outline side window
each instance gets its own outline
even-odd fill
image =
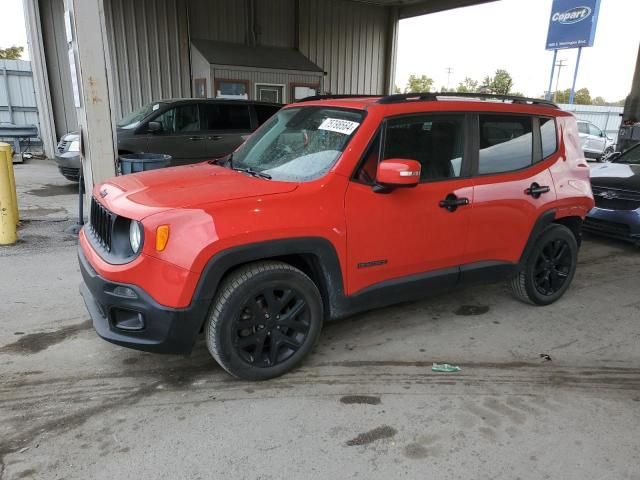
[[[162,134],[168,134],[198,132],[200,128],[198,105],[194,104],[175,107],[166,111],[154,119],[156,121],[161,123],[163,127]]]
[[[532,117],[525,117],[490,115],[479,115],[480,143],[478,174],[500,173],[522,169],[532,164],[533,143],[532,138]]]
[[[578,129],[579,133],[588,134],[589,132],[588,124],[583,122],[578,122]]]
[[[378,132],[366,152],[363,158],[360,166],[354,177],[354,180],[360,183],[368,185],[373,185],[375,182],[380,153],[380,140],[381,134]]]
[[[539,118],[542,149],[542,158],[545,159],[552,155],[557,149],[557,134],[555,120],[551,118]]]
[[[266,105],[254,105],[255,110],[258,122],[258,127],[264,123],[280,109],[280,108]]]
[[[595,125],[589,124],[589,134],[594,136],[598,136],[598,137],[602,136],[602,131],[597,127]]]
[[[216,131],[223,130],[241,130],[250,131],[250,119],[249,106],[244,104],[233,105],[229,104],[206,103],[202,105],[203,119],[203,129]]]
[[[424,115],[389,119],[387,125],[383,159],[400,158],[417,160],[421,165],[421,181],[431,181],[459,177],[461,173],[465,140],[464,135],[464,115],[448,115]]]

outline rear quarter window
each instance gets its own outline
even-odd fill
[[[553,118],[539,118],[540,126],[540,132],[542,148],[542,158],[545,159],[557,151],[557,134],[556,123]]]

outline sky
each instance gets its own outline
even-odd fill
[[[26,31],[22,6],[22,0],[0,0],[2,12],[2,26],[0,29],[0,48],[6,48],[14,45],[25,47],[25,53],[22,58],[29,59]]]
[[[395,84],[403,88],[410,74],[426,75],[434,79],[434,88],[439,90],[441,86],[447,86],[447,68],[453,68],[449,83],[452,89],[467,76],[481,81],[497,69],[505,69],[513,76],[515,90],[530,96],[540,96],[547,90],[551,71],[553,52],[544,50],[552,0],[503,0],[496,2],[423,16],[401,21],[399,31],[398,58]],[[601,5],[594,47],[583,48],[576,88],[588,87],[592,97],[601,96],[610,102],[623,99],[629,94],[640,41],[640,0],[601,0]],[[558,60],[565,59],[567,66],[561,69],[560,89],[570,88],[573,78],[577,48],[558,51]]]
[[[500,68],[508,70],[514,79],[514,90],[529,96],[541,96],[548,87],[553,53],[544,49],[552,0],[501,0],[501,1],[403,20],[400,22],[396,84],[403,87],[410,73],[425,74],[434,79],[435,89],[447,85],[447,67],[452,69],[448,85],[453,88],[467,76],[480,81]],[[583,49],[576,88],[588,87],[592,97],[601,96],[610,101],[622,100],[629,93],[640,40],[640,0],[602,0],[594,47]],[[3,21],[0,30],[0,47],[15,45],[28,47],[21,0],[1,0]],[[567,66],[561,70],[559,89],[571,87],[577,49],[559,51],[558,60],[565,58]],[[24,58],[30,58],[27,50]]]

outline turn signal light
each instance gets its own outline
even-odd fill
[[[162,225],[157,227],[156,232],[156,250],[160,252],[165,249],[169,239],[169,235],[170,231],[169,225]]]

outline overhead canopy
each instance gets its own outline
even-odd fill
[[[298,71],[319,72],[324,71],[297,50],[290,48],[258,46],[197,39],[192,39],[192,44],[205,58],[209,63],[217,65],[242,66],[257,68]]]
[[[403,19],[452,9],[476,5],[491,2],[497,0],[354,0],[361,2],[381,6],[398,7],[399,18]]]

